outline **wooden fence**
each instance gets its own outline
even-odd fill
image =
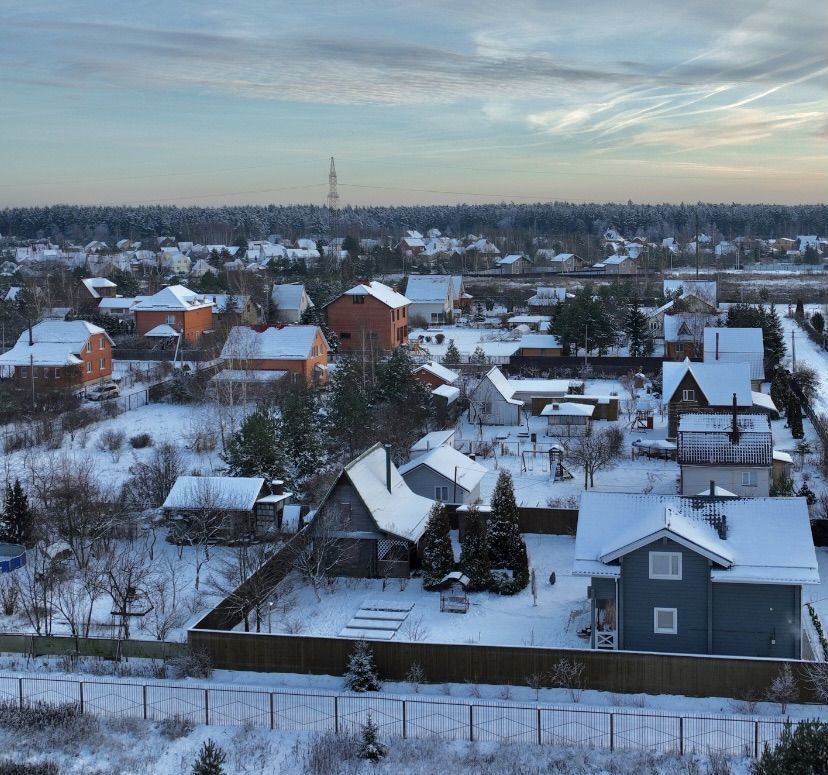
[[[692,696],[743,696],[768,688],[786,662],[782,660],[648,653],[624,651],[606,651],[415,642],[393,642],[371,641],[379,675],[390,680],[403,680],[414,662],[419,663],[430,683],[457,682],[526,685],[530,676],[547,674],[562,658],[584,664],[584,688],[620,693],[681,694]],[[207,652],[216,668],[224,669],[342,675],[355,645],[352,639],[295,635],[275,635],[209,630],[198,626],[187,633],[190,647]],[[800,701],[814,701],[805,679],[805,662],[788,661],[796,678]]]
[[[585,368],[584,358],[573,356],[553,356],[543,357],[514,355],[510,359],[508,369],[510,375],[543,373],[552,376],[557,375],[564,376],[581,375],[585,371],[594,376],[620,377],[631,372],[649,374],[660,373],[663,361],[662,357],[589,357]]]
[[[124,658],[166,659],[184,653],[187,647],[185,643],[151,640],[125,640],[110,638],[77,638],[66,635],[37,635],[22,633],[2,633],[0,637],[0,653],[17,653],[32,657],[45,656],[74,656],[97,657],[114,660]]]

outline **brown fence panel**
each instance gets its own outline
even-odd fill
[[[519,506],[518,511],[520,533],[532,533],[558,535],[575,535],[578,521],[578,509],[548,508],[527,507]]]
[[[559,374],[563,377],[581,374],[584,370],[584,358],[572,356],[511,356],[508,368],[509,375],[545,373],[552,375]],[[632,371],[647,374],[655,374],[661,371],[663,357],[589,357],[587,361],[587,369],[592,374],[616,377],[624,375]]]

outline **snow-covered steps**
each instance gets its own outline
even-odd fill
[[[399,629],[413,607],[414,602],[394,602],[383,600],[372,600],[363,602],[354,616],[340,632],[340,637],[360,638],[382,640],[390,640]]]
[[[347,626],[339,633],[339,637],[351,638],[359,640],[379,640],[386,641],[391,640],[396,633],[391,631],[365,630],[353,629]]]
[[[415,603],[411,601],[391,601],[379,599],[364,601],[360,606],[360,610],[395,612],[409,612],[413,608]]]

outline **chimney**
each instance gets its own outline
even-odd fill
[[[29,347],[33,346],[33,337],[31,321],[29,321],[28,324],[28,331]]]
[[[715,360],[718,361],[719,359],[719,341],[720,333],[716,331],[715,338],[716,345],[715,356]]]
[[[280,479],[275,479],[271,481],[271,494],[276,495],[284,495],[284,481]]]
[[[709,487],[709,496],[712,497],[715,495],[715,482],[714,480],[710,480]]]
[[[739,441],[739,431],[737,419],[737,396],[734,391],[732,399],[732,422],[731,439],[732,443],[737,444]]]
[[[390,494],[391,491],[391,468],[392,464],[391,459],[391,445],[386,444],[384,447],[386,455],[386,486]]]

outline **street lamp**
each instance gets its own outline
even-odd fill
[[[269,599],[268,604],[268,633],[272,635],[272,619],[273,601]]]

